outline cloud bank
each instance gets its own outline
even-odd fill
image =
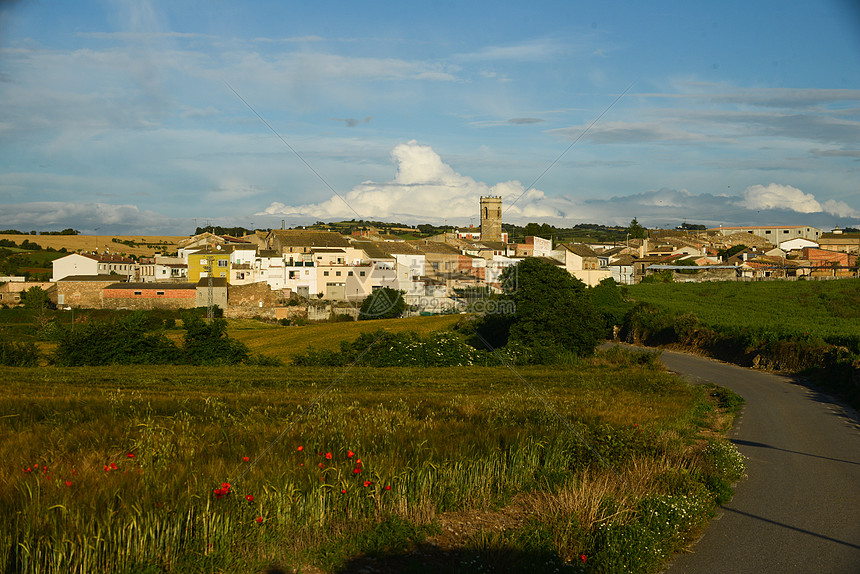
[[[502,196],[506,219],[533,218],[564,218],[565,214],[559,201],[547,198],[543,192],[535,189],[526,190],[524,185],[515,180],[489,185],[458,173],[439,156],[431,147],[412,140],[397,145],[390,154],[395,167],[394,179],[386,182],[363,182],[341,197],[337,196],[320,203],[292,206],[279,202],[274,202],[258,215],[304,216],[322,219],[351,218],[408,221],[462,221],[478,214],[480,197],[489,195]]]

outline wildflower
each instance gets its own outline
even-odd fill
[[[353,474],[357,474],[361,473],[361,468],[357,467],[353,469]]]
[[[583,564],[586,563],[587,557],[585,554],[581,554],[579,558]]]
[[[110,469],[113,470],[117,470],[117,466],[113,463],[110,463]]]
[[[364,487],[368,487],[372,485],[373,483],[372,481],[366,480],[363,484]]]
[[[361,459],[357,459],[355,463],[357,466],[361,466],[362,462]]]
[[[73,467],[72,472],[73,476],[76,476],[76,469],[74,468]]]
[[[258,524],[263,522],[263,517],[259,516],[258,516],[255,520]]]
[[[65,484],[67,487],[71,487],[73,483],[72,482],[67,480],[66,482],[65,480]]]
[[[354,456],[355,453],[353,451],[349,450],[348,450],[347,454],[347,458],[350,459]]]
[[[346,494],[347,492],[346,488],[345,490],[344,488],[341,492],[343,493],[341,494]]]
[[[254,500],[254,496],[250,494],[249,494],[245,496],[246,501],[251,502],[255,501]]]
[[[133,459],[135,458],[135,454],[130,452],[128,453],[127,454],[127,458],[132,459]]]
[[[109,466],[106,463],[104,466],[104,470],[105,472],[109,472],[110,470]]]
[[[302,452],[304,449],[304,447],[300,445],[301,446],[298,446],[297,450],[298,452]]]
[[[325,464],[321,462],[317,464],[320,469],[324,469],[325,468]]]
[[[242,458],[243,462],[249,462],[250,458],[247,456],[243,456]]]
[[[225,482],[223,484],[222,482],[221,488],[225,490],[225,491],[229,491],[230,487],[230,484]]]
[[[329,452],[325,454],[325,458],[328,460],[331,460],[332,458],[332,454],[333,453]]]
[[[384,488],[384,490],[389,491],[391,490],[391,486],[390,485],[386,485]]]

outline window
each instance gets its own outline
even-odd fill
[[[218,260],[218,267],[227,267],[228,265],[228,260],[227,260],[222,259]]]
[[[364,271],[360,271],[359,275],[363,277],[365,276],[365,272]]]
[[[136,296],[140,296],[142,295],[142,291],[134,291],[134,295]]]
[[[204,266],[208,265],[208,260],[204,258],[200,260],[200,264]]]
[[[324,271],[323,274],[325,276],[329,276],[329,271]]]
[[[765,234],[771,234],[771,231],[769,230],[765,230]]]
[[[352,276],[354,275],[353,271],[349,271],[348,274],[348,276]]]
[[[788,234],[789,232],[789,230],[783,230],[784,235],[785,234]]]
[[[166,293],[163,291],[158,291],[155,293],[159,296],[162,296]]]
[[[341,276],[341,271],[337,271],[336,274],[336,276]]]
[[[221,272],[220,275],[221,278],[226,277],[226,272]]]

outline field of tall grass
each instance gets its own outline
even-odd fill
[[[568,368],[441,368],[181,367],[2,368],[4,382],[0,405],[0,563],[6,572],[349,572],[370,561],[378,571],[654,572],[702,527],[716,505],[731,496],[730,483],[743,475],[743,461],[730,444],[720,438],[730,421],[728,394],[680,383],[646,355],[615,349]]]

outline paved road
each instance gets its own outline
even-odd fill
[[[730,437],[746,457],[748,478],[736,485],[734,499],[721,509],[691,553],[677,557],[665,571],[671,574],[738,573],[860,573],[860,422],[855,411],[840,406],[831,399],[787,378],[688,355],[664,351],[661,359],[669,369],[685,376],[693,382],[713,382],[733,390],[745,398],[746,403]]]

